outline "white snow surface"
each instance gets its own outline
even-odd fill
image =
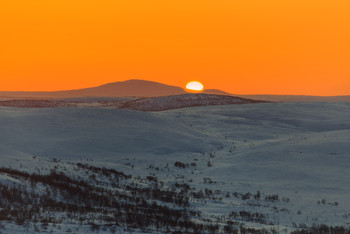
[[[155,114],[131,111],[126,110],[87,108],[17,109],[13,108],[0,108],[0,123],[1,127],[0,146],[6,149],[38,156],[45,156],[63,158],[88,158],[111,157],[134,155],[165,155],[177,152],[200,152],[221,144],[218,140],[205,138],[204,134],[193,130],[169,118],[161,118]]]
[[[90,108],[77,108],[29,109],[0,107],[0,165],[29,170],[50,167],[44,163],[38,166],[38,160],[32,157],[37,156],[41,159],[59,158],[70,161],[90,160],[94,165],[115,168],[129,174],[147,175],[152,172],[164,180],[175,181],[179,177],[198,189],[210,188],[220,190],[224,193],[261,191],[265,195],[274,194],[291,199],[278,209],[286,208],[288,212],[273,213],[274,217],[283,228],[292,228],[292,223],[301,224],[324,223],[330,225],[338,225],[349,226],[350,206],[349,198],[350,194],[349,178],[350,152],[350,103],[262,103],[258,104],[197,107],[159,112],[144,112],[116,109]],[[248,206],[243,207],[242,202],[226,198],[221,201],[191,204],[208,216],[213,215],[228,214],[233,211],[250,210],[265,213],[271,212],[271,208]],[[148,165],[161,168],[176,161],[187,163],[196,162],[196,169],[175,169],[171,172],[151,170]],[[203,178],[209,178],[215,182],[211,184],[203,183]],[[322,199],[327,200],[326,204],[316,204]],[[127,167],[128,163],[134,164],[135,168]],[[211,167],[206,166],[208,161],[212,163]],[[333,206],[334,201],[340,204]],[[6,180],[3,175],[0,180]]]

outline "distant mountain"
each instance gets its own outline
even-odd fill
[[[186,91],[180,87],[172,86],[150,81],[132,79],[134,80],[129,80],[120,82],[110,83],[96,87],[82,89],[62,91],[46,92],[13,92],[1,91],[0,94],[1,97],[23,98],[65,98],[88,97],[147,97],[164,96],[182,94],[186,93]]]
[[[257,100],[263,100],[275,102],[350,102],[350,95],[346,96],[318,96],[298,95],[235,95],[241,97],[254,99]]]
[[[265,94],[259,95],[245,95],[233,94],[225,92],[221,90],[215,89],[208,89],[203,91],[203,93],[210,94],[223,95],[227,95],[245,98],[257,100],[269,101],[274,102],[350,102],[350,95],[340,96],[322,96],[300,95],[263,95]]]
[[[7,99],[7,98],[26,99],[28,98],[33,99],[53,99],[70,98],[93,97],[154,97],[175,95],[188,94],[182,87],[173,86],[151,81],[133,79],[130,80],[105,84],[101,86],[81,89],[61,91],[43,92],[22,92],[0,91],[0,98]],[[208,94],[232,96],[258,100],[262,100],[276,102],[350,102],[350,96],[318,96],[296,95],[241,95],[228,93],[217,89],[206,89],[201,93]]]
[[[241,95],[228,93],[221,90],[215,89],[208,89],[203,91],[203,93],[210,94],[223,95],[227,95],[257,100],[261,100],[275,102],[350,102],[350,95],[346,96],[322,96],[300,95]]]
[[[208,94],[202,94],[188,94],[176,95],[160,97],[146,98],[134,100],[129,101],[124,103],[120,108],[124,109],[128,109],[144,111],[160,111],[172,109],[177,109],[182,108],[199,106],[220,105],[238,104],[261,103],[265,101],[260,101],[231,96],[218,95]]]

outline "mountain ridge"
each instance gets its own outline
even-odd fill
[[[0,91],[0,96],[4,97],[15,98],[63,98],[86,97],[143,97],[164,96],[180,94],[188,93],[180,87],[168,85],[157,82],[144,80],[134,79],[122,81],[109,83],[94,87],[87,88],[81,89],[70,90],[54,91],[42,91],[38,92],[34,91],[26,92],[28,91]]]
[[[29,98],[33,99],[42,98],[52,99],[67,98],[92,97],[156,97],[163,96],[178,95],[190,93],[180,87],[147,80],[135,79],[129,79],[131,80],[120,81],[104,84],[99,86],[80,89],[55,91],[0,91],[0,97],[5,98]],[[229,93],[218,89],[206,89],[200,93],[219,95],[233,96],[251,99],[276,102],[350,102],[350,95],[334,96],[323,96],[301,95],[281,95],[259,94],[242,95]]]

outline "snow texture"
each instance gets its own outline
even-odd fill
[[[34,172],[38,170],[50,170],[52,157],[71,162],[86,160],[92,165],[116,169],[128,174],[146,176],[152,174],[170,183],[177,181],[185,181],[198,190],[208,189],[231,195],[220,199],[196,200],[191,201],[191,205],[202,212],[205,217],[226,215],[243,210],[267,214],[279,232],[294,230],[296,226],[303,224],[310,226],[314,223],[349,227],[350,205],[348,200],[350,193],[348,164],[350,166],[350,103],[259,103],[246,105],[226,105],[197,107],[157,112],[144,112],[120,109],[71,107],[47,109],[0,107],[0,166],[15,168]],[[259,190],[263,196],[278,194],[280,202],[259,201],[235,199],[233,192],[254,194]],[[188,164],[195,163],[196,166],[184,168],[173,167],[169,169],[168,165],[174,165],[175,160]],[[0,181],[10,184],[17,182],[1,174]],[[262,224],[247,221],[245,225],[260,228]],[[6,224],[6,230],[21,230],[11,224]],[[152,107],[157,106],[156,99],[150,99]]]

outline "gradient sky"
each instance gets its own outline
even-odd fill
[[[131,79],[145,79],[184,87],[188,81],[195,80],[201,81],[208,88],[215,88],[238,94],[297,94],[320,95],[350,95],[350,0],[344,0],[96,0],[0,0],[0,90],[48,91],[91,87],[106,83]]]

